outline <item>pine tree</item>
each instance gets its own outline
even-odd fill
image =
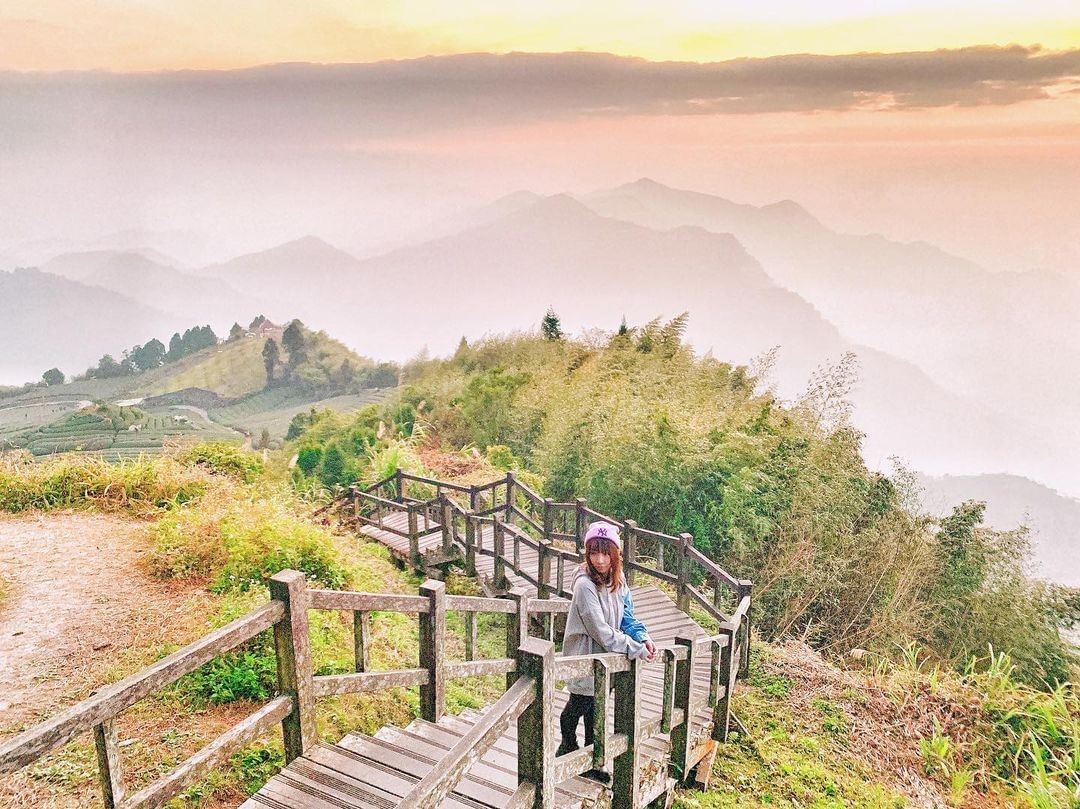
[[[543,336],[546,340],[553,341],[561,340],[564,335],[561,329],[560,321],[552,307],[549,307],[546,314],[541,323],[541,329]]]
[[[47,386],[62,385],[65,381],[65,376],[59,369],[54,367],[46,371],[42,376],[43,381]]]
[[[294,319],[282,333],[282,346],[288,353],[288,369],[291,371],[301,364],[306,358],[306,342],[303,330],[302,324],[298,319]]]
[[[166,361],[173,362],[184,356],[184,352],[183,339],[179,333],[174,333],[170,340],[168,351],[166,355]]]
[[[234,322],[229,332],[229,341],[235,341],[240,339],[244,336],[245,332],[238,322]]]
[[[276,341],[272,338],[268,338],[265,343],[262,352],[262,356],[266,372],[266,387],[268,388],[272,386],[274,382],[274,371],[280,359],[280,352]]]
[[[320,476],[324,484],[330,486],[344,484],[346,476],[346,468],[345,457],[337,443],[329,445],[324,454],[320,470]]]

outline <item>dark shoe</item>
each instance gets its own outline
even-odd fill
[[[583,773],[583,777],[593,780],[605,785],[611,784],[611,775],[601,769],[591,769]]]
[[[564,740],[560,745],[556,753],[556,757],[562,756],[577,751],[579,747],[576,742],[571,745]]]

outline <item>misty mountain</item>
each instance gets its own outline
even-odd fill
[[[234,321],[246,323],[265,308],[265,304],[252,296],[242,294],[224,281],[189,274],[133,253],[123,253],[117,255],[84,280],[85,283],[103,287],[126,295],[141,303],[181,316],[189,323],[209,323],[221,334],[225,334]]]
[[[141,344],[155,336],[166,342],[172,332],[193,325],[181,318],[150,307],[118,293],[36,270],[22,269],[0,273],[0,345],[5,349],[0,356],[0,379],[15,382],[36,381],[46,369],[56,366],[68,374],[83,372],[105,353],[116,353],[118,348]]]
[[[962,501],[975,500],[986,502],[985,523],[1001,530],[1011,530],[1023,525],[1030,529],[1035,560],[1039,566],[1036,572],[1045,578],[1075,587],[1080,587],[1080,500],[1065,496],[1050,488],[1023,477],[997,474],[988,475],[928,477],[920,476],[919,481],[925,490],[923,498],[924,505],[930,513],[945,514]]]
[[[147,248],[136,251],[90,251],[60,255],[45,263],[40,269],[91,285],[111,290],[148,306],[180,317],[189,324],[209,323],[220,333],[225,333],[234,321],[246,322],[269,306],[266,302],[239,292],[224,281],[195,275],[170,266],[168,257]]]
[[[290,305],[296,302],[298,293],[302,293],[301,297],[317,299],[328,295],[332,300],[341,286],[350,284],[360,268],[360,260],[348,253],[314,236],[306,236],[269,249],[244,255],[200,269],[199,274],[224,280],[244,294],[273,300]]]
[[[175,261],[167,256],[149,248],[136,248],[129,250],[120,251],[114,250],[97,250],[75,251],[58,254],[47,260],[36,265],[40,271],[62,276],[71,280],[85,282],[92,277],[107,270],[110,265],[138,260],[170,267],[175,265]]]
[[[363,260],[316,264],[316,273],[307,271],[302,246],[310,246],[314,255],[338,253],[314,239],[290,245],[288,261],[244,258],[242,272],[232,261],[230,278],[248,277],[252,284],[263,284],[259,269],[269,267],[276,294],[294,298],[294,312],[313,328],[323,328],[369,356],[405,359],[424,344],[436,353],[450,353],[463,333],[471,339],[484,333],[512,331],[537,322],[548,305],[554,306],[567,330],[617,326],[623,316],[633,325],[690,311],[688,338],[700,351],[711,350],[720,359],[745,365],[775,346],[781,347],[771,378],[781,396],[792,397],[805,388],[814,370],[854,350],[861,364],[861,381],[852,395],[857,407],[855,423],[869,434],[864,449],[872,464],[883,465],[892,453],[916,460],[922,468],[940,472],[1030,468],[1015,463],[1015,458],[1054,457],[1055,447],[1042,434],[977,402],[969,401],[929,379],[917,366],[848,340],[805,299],[777,285],[735,237],[690,226],[660,231],[600,215],[567,195],[533,199],[518,197],[501,216],[479,215],[480,224],[458,233]],[[781,207],[776,215],[792,216]]]
[[[1080,286],[1055,273],[993,273],[926,243],[899,243],[877,235],[850,235],[832,231],[795,203],[787,201],[765,206],[741,205],[713,195],[670,188],[650,180],[640,181],[587,195],[583,201],[602,214],[660,229],[691,225],[735,235],[776,281],[812,302],[848,338],[917,364],[942,386],[1020,421],[1037,417],[1057,441],[1080,453],[1080,376],[1062,373],[1063,368],[1080,367],[1080,341],[1076,340],[1080,307]],[[1072,462],[1037,475],[1042,479],[1052,478],[1080,492],[1080,478]]]

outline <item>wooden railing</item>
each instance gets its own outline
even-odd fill
[[[280,722],[287,746],[307,731],[313,740],[313,725],[308,729],[302,716],[297,671],[309,662],[295,660],[295,617],[291,611],[293,589],[304,580],[300,574],[285,572],[271,579],[272,601],[137,673],[101,689],[94,695],[0,745],[0,773],[13,772],[88,730],[93,731],[103,802],[106,809],[132,809],[159,806],[203,778],[208,772]],[[274,632],[275,647],[279,663],[279,695],[168,773],[130,796],[125,794],[122,777],[123,767],[114,722],[122,712],[220,655],[226,653],[272,627]]]
[[[548,619],[569,609],[566,599],[534,598],[518,589],[501,598],[446,595],[443,582],[427,580],[416,595],[363,593],[308,588],[302,573],[284,570],[269,580],[272,601],[144,670],[117,683],[0,746],[0,774],[21,768],[85,730],[94,730],[105,807],[158,807],[200,779],[278,722],[282,725],[286,763],[290,762],[318,743],[314,705],[319,697],[418,686],[421,717],[434,723],[446,712],[445,686],[450,679],[505,674],[507,692],[398,806],[433,807],[452,790],[462,775],[513,722],[517,721],[519,788],[510,805],[551,809],[556,784],[596,766],[612,772],[614,806],[637,809],[640,786],[640,747],[658,733],[671,734],[670,773],[685,778],[691,763],[690,719],[702,707],[712,709],[712,738],[726,739],[732,688],[748,635],[741,631],[749,605],[749,595],[715,636],[698,639],[679,638],[652,664],[615,654],[556,658],[554,640],[530,637],[531,618]],[[129,797],[123,794],[120,758],[113,723],[117,715],[138,701],[272,627],[279,678],[276,697],[171,772]],[[596,704],[593,745],[573,753],[555,757],[554,682],[582,676],[594,677]],[[308,610],[342,610],[352,615],[355,664],[353,673],[315,676],[311,657]],[[416,666],[373,672],[370,665],[372,612],[412,613],[418,618],[419,652]],[[477,614],[506,614],[506,657],[475,660]],[[665,665],[661,717],[642,721],[641,670],[646,665]],[[447,612],[465,613],[465,661],[447,659]],[[694,694],[692,674],[696,659],[711,653],[709,686]],[[608,701],[613,700],[613,722],[608,721]]]
[[[628,583],[632,585],[643,575],[672,590],[679,608],[689,613],[692,604],[722,626],[738,613],[738,630],[748,636],[751,617],[752,581],[734,577],[694,546],[692,534],[671,535],[643,528],[632,520],[620,520],[590,508],[583,497],[572,503],[555,502],[537,493],[513,473],[481,485],[457,484],[400,472],[373,485],[366,492],[353,488],[354,509],[361,522],[380,524],[383,515],[393,509],[409,511],[408,530],[379,526],[410,539],[410,558],[415,568],[423,569],[418,537],[431,531],[438,522],[453,522],[443,528],[442,561],[452,561],[458,553],[467,573],[474,576],[477,553],[495,558],[494,587],[507,589],[507,569],[537,588],[539,597],[554,595],[569,597],[567,570],[583,560],[584,536],[590,522],[601,519],[620,526],[623,543],[623,561]],[[539,564],[525,570],[521,564],[521,547],[534,550]],[[739,670],[744,676],[749,664],[749,642],[740,644]],[[487,525],[495,538],[490,549],[481,546],[482,527]],[[427,501],[410,496],[409,485],[423,487]],[[376,517],[360,517],[364,508],[375,510]],[[377,491],[397,496],[394,502]]]

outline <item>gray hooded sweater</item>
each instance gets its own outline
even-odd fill
[[[623,619],[624,599],[627,588],[625,582],[617,593],[606,587],[598,589],[584,572],[579,572],[573,584],[573,596],[567,620],[563,644],[563,656],[591,655],[605,652],[624,653],[629,659],[644,658],[647,654],[646,646],[619,630]],[[594,692],[594,680],[589,676],[568,681],[569,693],[592,696]]]

